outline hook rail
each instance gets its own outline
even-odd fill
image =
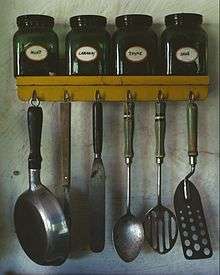
[[[97,90],[99,94],[99,100],[115,102],[124,102],[127,98],[127,94],[128,90],[132,91],[132,98],[136,101],[154,101],[161,99],[168,101],[188,101],[189,99],[204,100],[208,97],[208,88],[209,80],[208,76],[49,76],[39,77],[26,76],[22,77],[17,77],[16,81],[17,87],[17,93],[20,100],[27,101],[32,97],[34,89],[37,94],[37,98],[41,101],[57,102],[70,101],[82,101],[93,102],[97,95]]]

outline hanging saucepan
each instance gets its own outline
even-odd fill
[[[17,200],[14,211],[14,219],[16,234],[23,249],[30,259],[37,263],[37,264],[49,266],[54,265],[61,265],[67,258],[69,251],[69,231],[63,211],[60,205],[55,197],[46,187],[41,184],[40,177],[41,162],[42,160],[40,150],[41,141],[42,123],[43,116],[41,107],[31,106],[28,110],[28,124],[30,143],[29,168],[29,189],[22,194]]]

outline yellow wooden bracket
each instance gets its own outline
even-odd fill
[[[191,91],[199,101],[207,98],[208,94],[208,88],[209,80],[208,76],[45,76],[41,77],[35,76],[16,77],[17,92],[19,99],[23,101],[27,101],[31,99],[34,90],[37,97],[40,101],[63,102],[68,95],[68,100],[73,101],[94,101],[96,92],[98,90],[103,101],[122,101],[126,100],[128,90],[130,91],[135,101],[155,101],[158,97],[158,92],[162,93],[165,99],[173,101],[188,100]]]

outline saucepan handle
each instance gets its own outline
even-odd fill
[[[43,115],[42,109],[43,108],[39,107],[32,106],[28,108],[27,120],[28,118],[28,126],[30,145],[30,152],[28,162],[29,169],[40,169],[41,167],[41,163],[42,159],[40,150],[41,142],[42,125]]]

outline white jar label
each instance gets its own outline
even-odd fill
[[[76,53],[76,57],[81,61],[85,62],[89,62],[93,61],[97,58],[98,54],[97,50],[95,48],[88,46],[84,46],[77,49]]]
[[[186,63],[190,63],[196,60],[198,56],[198,53],[196,49],[189,47],[185,47],[178,49],[176,52],[176,58],[181,61]]]
[[[130,61],[135,62],[140,62],[144,60],[147,56],[147,50],[142,47],[138,46],[135,46],[131,47],[126,50],[126,54],[125,54],[127,59]]]
[[[47,49],[41,46],[37,45],[33,45],[33,46],[28,47],[25,52],[27,57],[31,60],[36,61],[40,61],[44,60],[48,56],[48,52]]]

